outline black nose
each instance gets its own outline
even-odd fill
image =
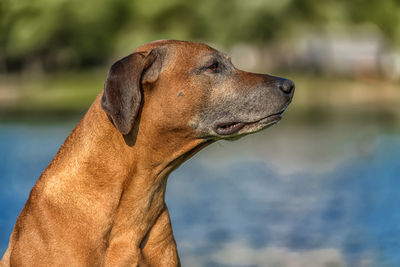
[[[279,85],[279,89],[285,93],[286,94],[291,94],[293,91],[295,87],[295,86],[294,82],[288,79],[282,79]]]

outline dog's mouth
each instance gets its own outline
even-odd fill
[[[219,135],[224,136],[231,135],[237,133],[244,128],[258,128],[255,130],[260,130],[272,125],[280,121],[281,120],[283,111],[280,111],[280,112],[272,114],[268,116],[255,121],[249,122],[235,122],[221,123],[217,124],[215,128],[215,132]]]

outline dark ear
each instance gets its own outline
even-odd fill
[[[103,109],[111,119],[115,126],[123,135],[127,135],[132,129],[140,108],[142,100],[141,86],[142,80],[142,75],[147,68],[148,72],[152,68],[152,64],[157,60],[157,53],[152,51],[146,56],[139,53],[134,53],[115,62],[111,67],[108,73],[104,88],[101,105]],[[157,80],[161,67],[161,63],[159,63],[159,67],[155,66],[157,70],[152,70],[152,75],[154,81]]]

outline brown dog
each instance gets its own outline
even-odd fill
[[[167,209],[164,199],[168,175],[183,162],[206,145],[220,139],[232,139],[261,130],[279,121],[282,113],[291,101],[295,85],[289,80],[271,76],[244,72],[235,68],[228,57],[205,44],[164,40],[150,43],[140,47],[132,54],[114,63],[109,72],[103,93],[96,99],[85,116],[67,139],[53,160],[36,183],[25,206],[17,220],[8,248],[1,262],[2,266],[180,266],[179,259]]]

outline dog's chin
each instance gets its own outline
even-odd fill
[[[260,131],[273,125],[277,123],[281,120],[283,111],[282,112],[276,113],[252,122],[241,122],[221,123],[216,126],[214,132],[221,138],[230,140],[234,140],[242,136]]]

